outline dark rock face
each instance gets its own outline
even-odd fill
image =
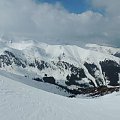
[[[26,67],[25,62],[20,59],[16,57],[15,56],[14,54],[8,51],[4,51],[4,55],[0,55],[0,66],[1,68],[3,63],[3,68],[6,64],[8,66],[13,64],[13,63],[17,65],[18,66],[22,66],[24,69]]]
[[[60,61],[56,63],[53,62],[53,64],[57,66],[60,70],[70,70],[71,71],[71,75],[75,77],[75,76],[77,77],[73,79],[79,79],[80,81],[81,78],[85,78],[86,76],[84,70],[81,68],[79,68],[75,66],[74,65],[63,61]],[[75,75],[72,75],[73,74]]]
[[[47,62],[40,60],[42,61],[35,60],[35,67],[36,65],[38,69],[41,70],[45,69],[46,68],[50,67],[50,66]]]
[[[85,62],[84,65],[87,69],[90,74],[94,77],[98,86],[104,85],[103,84],[103,80],[99,77],[95,75],[96,70],[98,70],[100,72],[99,68],[93,63],[92,64]]]
[[[120,52],[119,54],[118,52],[113,55],[120,58]]]
[[[51,84],[55,84],[55,80],[54,77],[43,77],[44,82],[51,83]]]
[[[95,71],[98,70],[99,70],[97,66],[94,64],[90,64],[86,62],[84,64],[90,74],[94,77],[97,77],[95,75]]]
[[[7,55],[0,55],[0,66],[1,68],[3,63],[3,68],[6,64],[8,66],[12,64],[12,63]]]
[[[66,79],[67,79],[66,83],[65,81],[66,85],[71,86],[69,85],[74,85],[82,87],[90,87],[86,84],[81,84],[77,82],[82,80],[82,78],[86,78],[86,76],[83,69],[79,69],[75,74],[74,72],[69,75],[67,75]],[[73,69],[74,69],[74,68],[73,67]]]
[[[66,80],[68,80],[64,83],[69,86],[71,85],[75,85],[81,87],[89,87],[88,84],[82,84],[81,82],[81,84],[77,82],[82,80],[82,78],[87,78],[86,73],[85,75],[84,69],[77,67],[72,64],[66,63],[68,62],[60,61],[56,64],[54,62],[54,66],[55,64],[59,69],[63,71],[68,70],[71,72],[70,74],[66,76]]]
[[[43,80],[39,78],[34,78],[32,79],[39,82],[43,82]]]
[[[34,67],[35,69],[35,63],[30,63],[29,65],[30,67]]]
[[[114,86],[118,85],[119,77],[118,73],[120,73],[120,65],[114,61],[108,60],[104,60],[106,61],[100,62],[100,64],[102,69],[103,75],[104,73],[106,78],[107,76],[107,80],[111,81],[110,82],[110,85],[113,86]]]
[[[22,66],[24,69],[26,67],[25,63],[26,62],[21,59],[16,57],[14,57],[16,56],[12,53],[8,51],[3,52],[8,56],[12,63],[13,61],[15,65],[16,64],[18,66]]]

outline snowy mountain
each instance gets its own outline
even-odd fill
[[[54,93],[65,96],[73,96],[79,94],[87,94],[94,90],[94,89],[102,86],[105,90],[106,88],[103,87],[113,86],[117,86],[119,85],[120,77],[120,58],[115,56],[115,53],[119,52],[119,49],[111,48],[111,52],[110,53],[108,47],[93,46],[91,47],[89,44],[89,49],[83,48],[73,45],[50,45],[30,40],[19,40],[19,42],[18,42],[11,40],[2,40],[1,38],[0,43],[0,70],[6,75],[12,79],[14,79],[22,82],[29,85]],[[113,89],[111,90],[109,91],[113,91]]]

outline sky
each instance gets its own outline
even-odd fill
[[[112,46],[115,46],[120,47],[120,11],[120,0],[0,0],[0,32],[1,36],[4,35],[14,36],[15,35],[20,36],[24,36],[28,38],[36,39],[40,41],[49,43],[54,44],[75,44],[80,46],[81,45],[88,43],[94,43]]]
[[[66,9],[70,12],[77,13],[78,14],[84,12],[88,10],[96,11],[102,13],[103,13],[104,9],[100,8],[98,8],[98,9],[93,7],[92,5],[92,1],[90,0],[37,0],[35,1],[44,3],[46,2],[52,4],[59,3]]]
[[[90,2],[89,1],[91,0],[36,0],[43,3],[46,2],[47,2],[51,4],[56,4],[54,3],[58,2],[66,9],[70,12],[79,13],[81,13],[89,9],[90,9]]]

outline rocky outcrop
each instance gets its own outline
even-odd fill
[[[25,60],[24,62],[22,59],[16,57],[12,52],[8,51],[4,51],[4,54],[0,55],[0,67],[10,66],[10,65],[14,64],[19,67],[21,66],[21,67],[25,68],[26,66]]]
[[[100,63],[102,70],[103,73],[105,77],[106,78],[104,79],[109,81],[109,85],[114,86],[120,85],[118,83],[118,82],[120,78],[119,77],[120,69],[120,65],[114,61],[108,60],[104,60],[106,61],[101,61]]]

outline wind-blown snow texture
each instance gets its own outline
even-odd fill
[[[120,93],[116,93],[104,96],[99,98],[89,99],[84,98],[80,99],[72,99],[65,97],[48,93],[39,89],[34,88],[12,80],[5,75],[1,72],[0,73],[0,120],[119,120],[120,118],[120,106],[119,108],[120,100]]]
[[[120,77],[120,57],[119,59],[120,50],[116,48],[105,47],[101,47],[96,45],[86,45],[90,48],[89,49],[81,48],[77,46],[73,45],[49,45],[44,43],[40,43],[36,41],[28,40],[18,40],[21,42],[17,42],[13,40],[6,40],[2,38],[1,37],[0,44],[0,70],[7,72],[9,72],[9,76],[12,76],[12,79],[14,79],[14,76],[21,77],[21,79],[25,78],[29,81],[26,82],[22,80],[20,81],[32,86],[51,92],[62,95],[67,96],[80,94],[82,89],[111,85],[109,86],[117,86],[119,85]]]

